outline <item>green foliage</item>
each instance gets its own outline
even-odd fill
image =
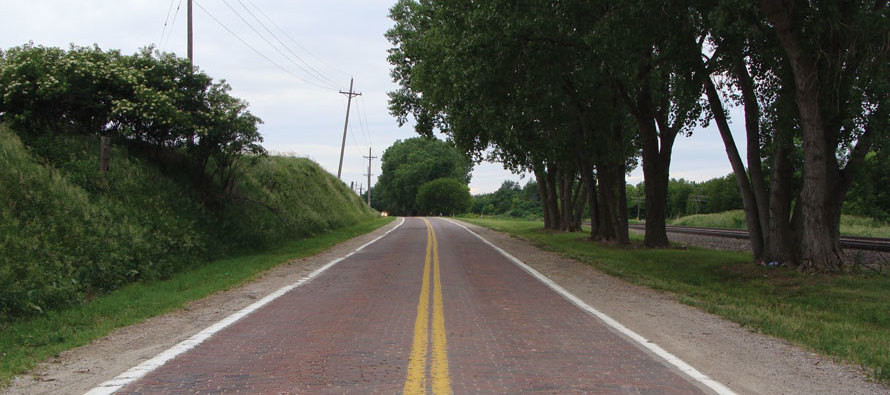
[[[867,155],[863,163],[862,171],[855,177],[843,207],[844,212],[853,215],[869,217],[886,222],[890,222],[890,150],[884,149],[877,152],[872,152]]]
[[[420,186],[430,181],[442,178],[452,178],[465,185],[469,183],[472,166],[471,161],[450,143],[432,138],[418,138],[398,140],[383,153],[381,160],[382,172],[372,192],[372,206],[379,210],[397,214],[405,214],[412,215],[417,213],[417,193]]]
[[[591,265],[611,275],[653,288],[674,293],[683,302],[724,317],[754,330],[782,338],[833,357],[866,367],[879,381],[890,382],[890,353],[885,352],[890,346],[890,315],[886,314],[890,305],[890,277],[878,273],[824,274],[804,274],[787,268],[770,268],[754,265],[750,254],[694,248],[653,250],[636,248],[623,248],[587,242],[576,235],[541,231],[542,222],[498,219],[469,219],[465,220],[530,240],[545,248]]]
[[[742,209],[743,205],[737,182],[732,173],[724,177],[719,177],[703,182],[688,181],[684,179],[671,179],[668,184],[668,192],[666,218],[678,218],[698,214],[716,213],[738,209]],[[645,218],[645,185],[641,183],[635,186],[627,185],[627,198],[628,214],[635,217],[640,213],[639,218]]]
[[[441,178],[423,184],[418,190],[416,198],[416,204],[418,209],[421,214],[432,215],[450,215],[461,214],[468,211],[472,207],[472,202],[469,190],[466,184],[452,178]]]
[[[512,181],[506,180],[497,191],[487,194],[481,194],[473,197],[473,213],[484,214],[505,215],[513,217],[530,217],[541,218],[543,209],[537,183],[533,181],[528,182],[524,187],[520,187],[519,183]]]
[[[150,47],[127,57],[116,51],[104,52],[97,47],[71,47],[68,51],[29,44],[6,51],[0,71],[0,121],[7,121],[19,134],[35,136],[46,134],[109,135],[118,140],[148,146],[157,152],[186,147],[190,160],[188,164],[202,188],[207,191],[215,189],[228,193],[232,191],[239,166],[246,155],[262,155],[266,151],[258,144],[263,140],[256,127],[262,121],[248,111],[246,103],[229,95],[230,87],[223,81],[216,83],[210,77],[194,68],[188,60],[155,51]]]
[[[304,159],[258,157],[256,166],[249,168],[239,180],[237,198],[230,204],[217,208],[207,208],[190,181],[181,171],[167,170],[144,158],[139,150],[129,150],[119,144],[112,145],[110,172],[98,172],[98,137],[71,135],[26,135],[29,149],[10,131],[3,127],[0,131],[0,257],[0,323],[79,304],[95,295],[116,289],[130,282],[167,278],[184,269],[200,265],[212,258],[270,247],[345,226],[373,215],[347,188],[313,163]]]

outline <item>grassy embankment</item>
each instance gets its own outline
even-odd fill
[[[295,258],[314,254],[345,239],[371,231],[389,221],[377,218],[348,188],[313,162],[296,158],[271,157],[259,159],[239,180],[236,199],[225,204],[202,204],[190,181],[174,166],[164,166],[120,145],[113,145],[111,169],[106,175],[97,173],[98,155],[94,139],[61,136],[33,138],[24,145],[17,135],[0,126],[0,321],[0,385],[61,350],[82,345],[115,329],[179,307],[187,302],[245,282],[264,270]]]
[[[784,268],[771,268],[754,265],[750,254],[694,248],[682,249],[649,250],[638,247],[642,236],[630,235],[637,245],[626,249],[584,241],[585,235],[543,232],[541,222],[490,218],[462,218],[467,221],[529,240],[542,247],[589,264],[609,274],[639,284],[676,294],[679,301],[727,318],[755,331],[778,337],[834,358],[862,366],[881,382],[890,382],[890,294],[890,278],[886,274],[868,273],[807,275]]]
[[[727,212],[711,214],[699,214],[683,217],[669,221],[668,225],[716,228],[741,229],[746,229],[744,213],[742,210],[732,210]],[[873,219],[848,215],[842,215],[840,229],[841,235],[890,238],[890,224]]]

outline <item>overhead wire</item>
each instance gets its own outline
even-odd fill
[[[337,90],[337,85],[320,79],[295,62],[263,35],[226,0],[222,0],[223,3],[245,24],[265,42],[277,52],[295,66],[304,72],[305,72],[326,86],[322,86],[317,83],[312,82],[306,79],[302,79],[306,82],[319,88]]]
[[[328,87],[318,85],[306,80],[293,72],[282,66],[264,54],[238,35],[201,5],[201,4],[194,0],[193,3],[203,12],[237,39],[260,56],[286,73],[308,84],[324,89],[331,89]]]
[[[166,32],[166,28],[167,28],[170,17],[170,15],[173,9],[173,5],[175,4],[176,0],[171,0],[166,16],[162,30],[161,36],[158,42],[158,46],[162,42]]]
[[[182,4],[182,0],[179,0],[179,2],[174,13],[172,21],[170,25],[170,29],[168,32],[166,41],[164,40],[162,32],[161,44],[160,42],[159,45],[161,49],[165,48],[167,44],[172,36],[173,28],[175,25],[176,20]],[[166,26],[166,20],[165,22],[165,28]],[[172,8],[172,1],[171,6]],[[168,16],[169,18],[169,11]],[[176,0],[171,0],[174,1]]]
[[[253,19],[276,41],[304,66],[301,66],[292,61],[292,63],[321,82],[329,84],[336,88],[339,84],[331,79],[307,62],[278,37],[254,12],[250,10],[242,0],[237,0],[244,10],[248,12]],[[254,5],[261,14],[263,12],[255,5]]]
[[[280,32],[286,36],[292,43],[329,69],[341,74],[342,77],[349,78],[350,74],[343,71],[325,61],[313,53],[302,45],[281,27],[251,0],[245,0],[251,5],[264,17]]]
[[[366,139],[367,139],[368,147],[372,147],[372,143],[369,124],[367,120],[365,104],[363,99],[361,99],[361,118],[363,122],[364,126],[364,130]]]

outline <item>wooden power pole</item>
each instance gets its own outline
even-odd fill
[[[344,157],[345,144],[348,125],[349,114],[351,105],[351,99],[356,96],[360,96],[362,93],[357,93],[353,91],[353,80],[351,77],[349,91],[347,92],[340,91],[341,94],[346,94],[348,98],[346,115],[343,134],[341,146],[341,151],[338,170],[338,179],[341,179],[343,159]]]
[[[187,27],[187,52],[188,58],[191,64],[193,64],[193,4],[193,0],[188,0],[187,5],[187,20],[188,18]]]
[[[372,159],[378,158],[376,156],[372,156],[372,152],[370,146],[369,148],[369,155],[367,156],[362,156],[367,159],[368,159],[369,164],[368,165],[368,171],[366,175],[368,178],[368,183],[369,185],[367,191],[367,202],[370,207],[371,180],[371,175],[372,177],[371,168],[371,163]]]

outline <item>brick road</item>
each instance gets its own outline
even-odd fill
[[[399,393],[421,388],[421,392],[486,393],[658,393],[685,394],[704,393],[704,388],[566,300],[463,229],[442,219],[429,219],[434,232],[429,232],[425,219],[409,218],[402,226],[384,238],[330,268],[316,278],[268,304],[123,389],[117,393],[144,394],[167,393],[359,393]],[[413,354],[414,360],[415,383],[408,372]],[[435,353],[441,347],[441,360],[437,368]],[[435,333],[444,320],[444,335]],[[436,290],[437,276],[442,288]]]

